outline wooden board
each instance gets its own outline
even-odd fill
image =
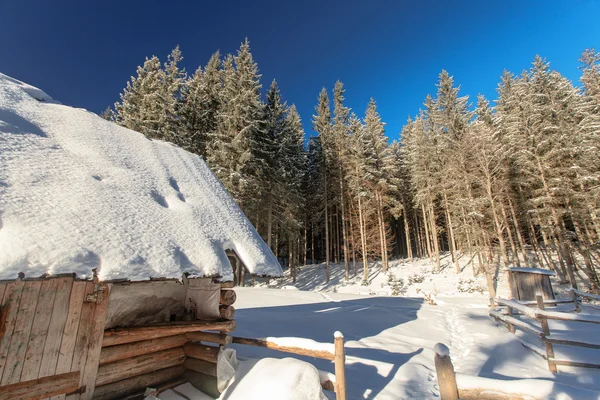
[[[85,365],[87,354],[87,350],[92,331],[95,307],[95,303],[86,301],[87,296],[93,294],[94,286],[94,282],[84,282],[85,284],[83,303],[81,307],[81,313],[79,317],[77,335],[73,352],[71,367],[71,372],[78,371],[82,371]],[[66,397],[68,400],[77,400],[81,398],[79,394],[74,394]],[[83,386],[83,375],[81,373],[79,387]]]
[[[40,367],[38,378],[49,376],[55,374],[56,369],[65,326],[68,316],[71,291],[73,283],[73,277],[66,278],[57,278],[57,286],[52,313],[51,319]]]
[[[166,382],[179,377],[185,372],[185,368],[182,365],[163,369],[154,372],[133,377],[133,378],[126,379],[113,383],[96,387],[94,397],[95,400],[109,400],[136,393],[142,393],[148,387],[155,387],[161,383]]]
[[[87,342],[86,355],[86,360],[82,369],[82,380],[80,386],[85,387],[85,391],[81,395],[79,399],[92,400],[94,391],[96,378],[98,370],[107,313],[110,295],[110,286],[105,285],[94,285],[94,288],[97,292],[97,299],[94,305],[94,313],[91,322],[90,331],[90,335]]]
[[[72,367],[73,354],[78,334],[79,322],[82,310],[83,302],[87,287],[87,282],[81,281],[74,281],[69,299],[69,306],[67,318],[63,332],[56,369],[57,374],[69,372],[73,372]],[[52,400],[60,400],[65,398],[64,394],[52,398]]]
[[[10,347],[6,359],[6,363],[0,383],[1,386],[17,383],[19,382],[23,366],[29,338],[35,314],[38,298],[43,281],[36,281],[25,281],[25,284],[18,311],[12,336],[10,339]]]
[[[37,379],[49,328],[58,282],[56,279],[50,279],[42,282],[32,326],[28,341],[23,367],[19,381],[22,382]]]
[[[171,349],[139,356],[102,365],[98,370],[97,377],[95,383],[96,386],[101,386],[139,375],[147,374],[162,368],[177,366],[182,365],[185,360],[185,354],[182,347]]]
[[[14,329],[20,303],[24,287],[24,283],[21,279],[6,285],[2,301],[3,312],[0,322],[0,381],[6,365],[7,358]]]
[[[120,345],[107,347],[104,347],[101,352],[100,359],[100,365],[128,358],[182,346],[190,341],[186,335],[176,335],[167,337]]]
[[[60,394],[72,392],[77,389],[79,381],[79,372],[70,373],[46,377],[22,382],[1,387],[0,392],[0,400],[26,400],[41,399]]]

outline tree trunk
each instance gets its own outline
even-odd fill
[[[361,202],[360,196],[358,196],[359,223],[360,227],[361,241],[362,254],[363,264],[363,280],[365,283],[368,282],[369,274],[368,268],[367,251],[366,235]]]
[[[349,270],[348,249],[348,245],[346,227],[346,216],[344,194],[343,176],[343,172],[341,166],[340,166],[339,170],[340,190],[341,213],[342,231],[343,254],[345,271],[345,280],[348,281],[349,279]]]
[[[491,208],[492,214],[499,243],[500,247],[501,255],[505,266],[508,267],[510,266],[503,234],[502,228],[496,208],[492,193],[492,183],[490,178],[488,175],[487,180],[486,191]]]
[[[323,175],[325,176],[324,180],[325,184],[324,183],[325,189],[325,248],[326,252],[325,256],[326,266],[326,282],[328,283],[330,279],[330,256],[329,247],[330,243],[329,236],[329,230],[328,226],[329,224],[328,205],[328,201],[327,178],[327,172]]]
[[[511,247],[512,257],[515,262],[517,267],[521,267],[521,266],[518,254],[514,240],[512,235],[512,231],[510,227],[510,224],[507,217],[504,204],[501,203],[500,206],[505,226],[506,226],[508,238],[509,238],[509,243]]]
[[[311,264],[315,265],[315,250],[314,229],[314,225],[311,221]]]
[[[410,237],[411,233],[408,221],[408,219],[405,206],[403,206],[403,217],[404,223],[405,237],[407,249],[407,255],[410,260],[414,259],[413,258],[412,247],[411,239]]]
[[[449,208],[448,200],[445,190],[443,194],[446,214],[446,218],[449,234],[450,248],[452,256],[453,261],[455,265],[456,273],[460,274],[461,270],[458,259],[456,249],[456,245],[455,241],[452,221],[450,213]]]
[[[440,253],[438,238],[437,225],[435,218],[435,215],[432,203],[430,201],[429,206],[429,210],[430,224],[433,246],[434,256],[435,254],[436,268],[438,273],[441,272]]]
[[[382,205],[381,198],[380,194],[376,191],[375,195],[376,199],[377,215],[379,228],[380,242],[381,250],[382,272],[386,272],[388,267],[387,260],[387,241],[384,223],[382,209],[381,211]]]
[[[513,224],[519,244],[520,249],[525,263],[527,267],[530,267],[528,256],[526,251],[525,242],[522,236],[521,231],[511,198],[508,196],[509,211],[510,211]]]
[[[272,193],[269,193],[268,207],[267,224],[267,243],[268,247],[272,249],[272,224],[273,202],[273,198]]]
[[[431,261],[433,261],[433,257],[432,248],[430,240],[429,227],[428,228],[429,222],[429,220],[427,216],[424,204],[421,204],[421,206],[423,217],[423,223],[425,231],[426,248],[428,256]]]

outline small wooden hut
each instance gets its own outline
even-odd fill
[[[511,292],[511,296],[516,299],[522,301],[536,301],[536,293],[540,292],[545,300],[553,300],[555,298],[550,279],[550,276],[556,275],[555,272],[549,270],[538,268],[513,268],[508,268],[508,274],[509,284]]]
[[[193,383],[215,376],[219,346],[232,341],[227,333],[235,330],[233,272],[226,254],[234,254],[250,273],[259,276],[280,276],[282,271],[273,254],[201,158],[168,143],[149,139],[85,111],[56,104],[42,91],[0,74],[0,107],[10,106],[9,113],[0,114],[0,335],[0,399],[115,399],[184,377]]]

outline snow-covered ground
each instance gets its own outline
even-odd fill
[[[460,385],[510,389],[537,398],[578,399],[600,399],[600,374],[594,370],[560,367],[560,374],[549,373],[546,361],[520,344],[516,337],[497,325],[489,315],[487,292],[464,293],[457,289],[462,279],[462,287],[478,287],[477,282],[463,283],[472,277],[471,267],[467,266],[460,275],[456,275],[447,257],[443,261],[446,265],[441,274],[432,274],[433,268],[428,259],[409,263],[393,262],[387,274],[381,274],[375,266],[368,286],[360,286],[361,273],[347,284],[343,283],[343,265],[333,264],[331,283],[324,283],[324,265],[300,267],[295,286],[289,276],[269,283],[258,283],[256,287],[237,288],[236,317],[238,328],[234,335],[249,337],[303,337],[330,344],[337,329],[344,333],[346,342],[348,394],[350,399],[433,399],[439,396],[433,361],[435,343],[442,342],[449,347]],[[284,358],[291,355],[267,349],[236,345],[239,357],[257,358],[266,357]],[[404,281],[399,296],[391,296],[388,274]],[[298,357],[310,362],[320,370],[333,372],[333,364],[327,361]],[[508,297],[505,273],[499,273],[499,296]],[[425,300],[428,295],[437,305],[430,304]],[[479,277],[479,286],[485,288],[485,281]]]

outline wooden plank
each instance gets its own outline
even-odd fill
[[[0,384],[2,386],[19,382],[23,366],[29,338],[33,322],[39,294],[41,287],[42,281],[26,281],[21,299],[13,333],[10,343],[10,348],[6,359],[6,363]]]
[[[202,360],[193,358],[186,358],[186,359],[183,365],[185,369],[194,371],[202,373],[213,377],[217,377],[217,364],[212,362]]]
[[[220,349],[219,347],[208,346],[196,343],[189,343],[182,347],[186,356],[202,360],[213,363],[217,363],[218,356]]]
[[[95,387],[94,400],[109,400],[137,393],[142,393],[148,387],[155,387],[159,384],[179,377],[185,372],[185,368],[182,365],[163,369],[154,372],[145,374],[126,379],[110,384]]]
[[[543,335],[542,329],[534,325],[531,325],[517,318],[502,314],[496,311],[490,311],[489,315],[508,324],[511,324],[522,329],[530,332],[540,337]]]
[[[85,286],[81,309],[81,313],[79,316],[76,341],[73,350],[71,366],[71,372],[80,371],[84,368],[87,355],[87,348],[92,329],[95,312],[95,303],[86,301],[87,296],[93,294],[94,284],[93,282],[83,282]],[[81,398],[80,394],[78,393],[67,396],[66,398],[70,400],[77,400]],[[83,386],[83,372],[80,376],[79,388]]]
[[[3,374],[8,354],[13,333],[24,286],[24,282],[20,279],[10,283],[6,287],[2,301],[3,310],[0,321],[0,381]]]
[[[57,287],[48,334],[45,345],[39,372],[38,378],[53,375],[55,374],[65,326],[68,316],[71,291],[73,284],[73,277],[67,277],[65,278],[57,278]]]
[[[553,338],[551,334],[550,336],[543,338],[542,340],[549,343],[561,345],[565,345],[579,347],[589,348],[596,349],[600,349],[600,343],[594,343],[564,339]]]
[[[235,328],[235,320],[230,321],[193,321],[189,323],[185,323],[181,322],[165,324],[146,326],[123,328],[117,328],[105,331],[103,344],[105,347],[110,346],[170,336],[191,332],[211,330],[232,332]]]
[[[38,378],[39,370],[48,333],[58,282],[56,279],[50,279],[42,282],[40,292],[38,297],[36,309],[27,347],[23,368],[19,381],[28,381]]]
[[[171,367],[184,364],[185,358],[185,354],[182,347],[171,349],[149,354],[139,356],[111,363],[105,364],[99,367],[95,384],[96,386],[100,386],[115,382],[135,376],[152,372],[164,368]]]
[[[237,337],[233,336],[233,343],[255,346],[267,348],[289,353],[307,356],[333,361],[334,359],[334,353],[329,351],[321,350],[315,350],[303,348],[287,346],[282,346],[264,339],[260,339]]]
[[[106,347],[103,348],[100,355],[100,365],[116,361],[141,355],[182,346],[189,342],[187,335],[175,335],[177,336],[172,336],[121,345]]]
[[[92,400],[95,386],[103,340],[105,323],[107,314],[110,295],[110,286],[106,284],[97,284],[94,288],[97,298],[94,309],[94,317],[92,321],[88,343],[86,350],[87,356],[82,372],[82,380],[81,387],[86,387],[85,392],[81,394],[80,399]]]
[[[72,287],[69,299],[69,309],[63,332],[56,369],[56,373],[74,372],[71,368],[76,341],[78,333],[79,322],[81,314],[83,302],[87,287],[87,282],[83,281],[74,281]],[[65,399],[65,395],[51,397],[52,400],[60,400]],[[78,398],[78,396],[73,395],[72,398]]]
[[[43,399],[52,396],[71,392],[77,389],[79,381],[79,372],[73,372],[64,374],[45,377],[0,387],[0,400],[24,400]]]

